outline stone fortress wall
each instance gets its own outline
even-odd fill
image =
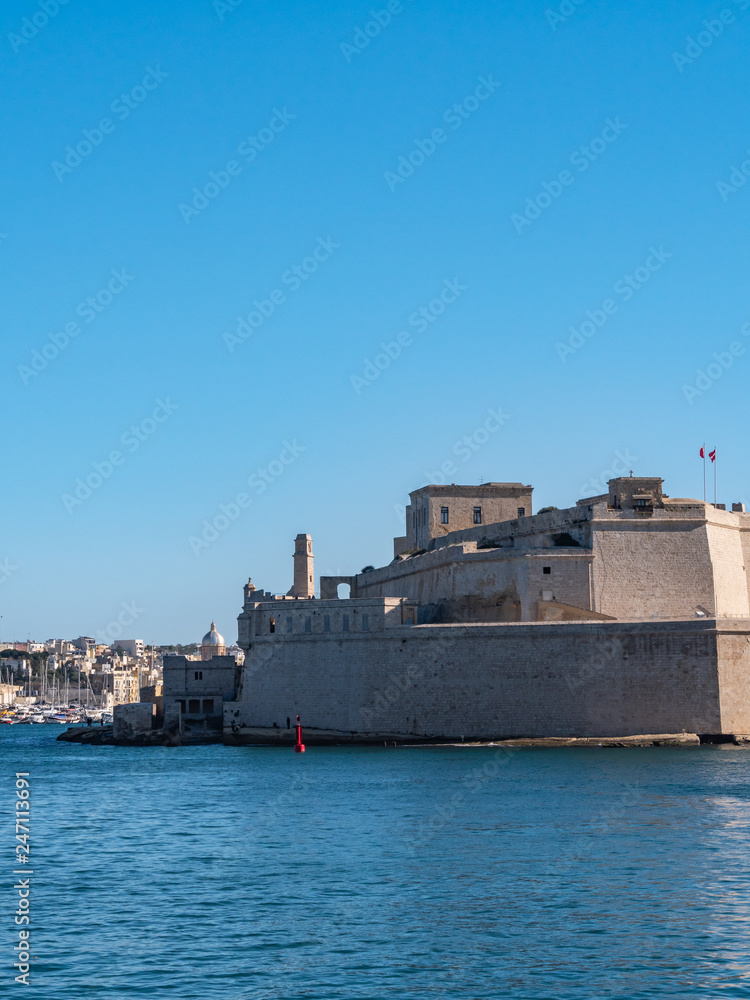
[[[258,737],[251,730],[284,728],[285,719],[301,714],[309,743],[319,734],[346,740],[448,740],[559,736],[614,736],[688,731],[713,734],[750,731],[750,634],[747,621],[701,619],[688,622],[616,623],[539,623],[496,625],[395,626],[384,630],[342,634],[257,637],[252,650],[263,667],[245,678],[239,700],[225,705],[225,733],[237,742]]]
[[[483,487],[428,487],[413,494],[405,539],[395,539],[395,557],[391,565],[349,578],[320,578],[322,599],[268,595],[247,584],[238,641],[247,652],[237,700],[225,704],[225,738],[249,742],[297,714],[323,739],[448,739],[520,736],[614,736],[658,732],[750,732],[750,613],[747,576],[750,517],[739,504],[731,513],[696,500],[675,500],[663,495],[661,479],[628,477],[610,481],[608,494],[582,501],[573,508],[531,514],[531,488],[518,484],[487,484]],[[352,600],[335,600],[335,585],[341,579],[352,582]],[[310,536],[298,536],[305,563],[313,565]]]

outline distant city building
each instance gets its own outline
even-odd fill
[[[0,683],[0,705],[5,706],[13,705],[17,698],[23,694],[23,686],[9,683]]]
[[[13,673],[28,674],[28,660],[21,658],[9,658],[0,658],[0,664],[4,670]]]
[[[46,645],[49,651],[61,656],[72,654],[76,648],[72,642],[62,639],[52,639],[47,641]]]
[[[139,639],[119,639],[112,643],[112,648],[115,649],[119,648],[131,656],[136,657],[143,657],[145,654],[145,648],[143,640]]]
[[[72,644],[75,648],[86,654],[95,655],[96,646],[97,644],[94,637],[79,636]]]
[[[226,647],[224,638],[216,629],[215,623],[212,620],[210,630],[204,636],[201,642],[201,660],[209,660],[215,656],[226,656]]]
[[[106,691],[112,694],[111,706],[139,702],[139,683],[137,666],[129,664],[117,664],[107,676]]]

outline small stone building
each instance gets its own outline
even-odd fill
[[[224,702],[233,700],[237,689],[237,673],[239,669],[233,656],[225,655],[215,656],[207,660],[192,660],[180,655],[166,655],[163,660],[163,700],[165,716],[173,717],[174,705],[178,705],[183,729],[221,729]]]
[[[477,486],[455,485],[429,485],[410,493],[410,503],[406,508],[406,535],[394,539],[394,556],[429,548],[433,540],[462,530],[504,522],[531,515],[533,487],[519,483],[504,483],[492,482]]]

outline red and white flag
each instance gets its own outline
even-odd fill
[[[704,447],[703,445],[700,449],[700,457],[705,460],[705,452]]]
[[[713,450],[709,452],[709,457],[712,463],[715,462],[716,458],[716,449]]]

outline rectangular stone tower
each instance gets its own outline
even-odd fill
[[[290,596],[301,598],[314,598],[314,577],[312,545],[312,535],[299,533],[295,540],[293,585]]]
[[[454,532],[485,525],[492,525],[531,515],[533,486],[517,483],[505,483],[491,482],[476,486],[454,485],[428,485],[410,493],[410,503],[406,508],[406,535],[394,539],[394,556],[416,549],[428,549],[433,540]]]

